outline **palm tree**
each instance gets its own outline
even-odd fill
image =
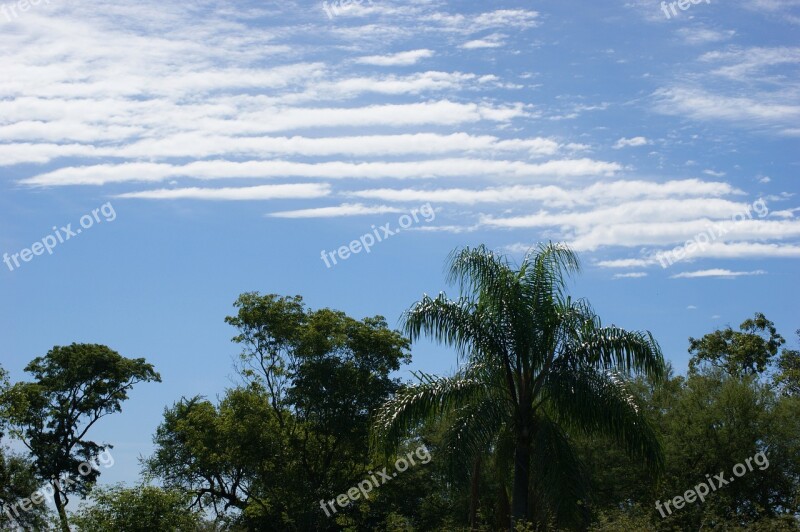
[[[604,327],[587,301],[569,298],[564,288],[568,277],[581,269],[576,255],[565,245],[548,243],[529,251],[517,269],[505,258],[482,246],[453,251],[448,260],[448,283],[457,283],[461,296],[454,301],[442,293],[434,299],[426,295],[405,313],[404,328],[413,341],[423,335],[455,348],[462,364],[453,376],[440,378],[418,373],[419,383],[405,388],[380,409],[376,417],[373,442],[388,453],[423,422],[444,418],[453,420],[448,439],[454,453],[470,459],[491,448],[498,449],[507,441],[513,457],[512,519],[515,523],[529,518],[529,497],[534,484],[534,501],[559,504],[553,493],[570,489],[564,479],[578,476],[579,464],[571,449],[569,432],[609,437],[633,456],[640,458],[655,472],[664,467],[659,439],[628,391],[626,381],[636,374],[659,380],[665,371],[660,347],[649,332],[630,332],[614,326]],[[531,479],[531,471],[544,477]]]

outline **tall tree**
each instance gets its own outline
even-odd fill
[[[734,376],[760,374],[767,369],[780,346],[786,342],[777,331],[773,323],[758,311],[754,317],[746,320],[740,324],[739,331],[735,331],[730,327],[707,334],[700,339],[690,338],[689,352],[694,355],[689,362],[690,371],[697,372],[704,364],[719,368]]]
[[[221,515],[230,510],[249,529],[267,530],[268,524],[282,530],[335,529],[335,520],[326,516],[320,506],[320,499],[328,500],[362,480],[370,468],[368,442],[371,415],[400,384],[390,375],[410,360],[407,338],[389,328],[381,316],[357,320],[332,309],[308,310],[299,296],[287,297],[246,292],[236,302],[237,314],[226,319],[239,332],[232,340],[243,347],[239,368],[244,384],[228,391],[218,406],[200,398],[181,401],[165,413],[165,419],[156,436],[156,453],[147,463],[148,471],[170,485],[193,491],[197,504],[210,504]]]
[[[37,479],[51,485],[62,531],[69,532],[70,528],[65,508],[69,501],[69,494],[74,493],[85,496],[100,474],[96,469],[81,469],[81,463],[96,461],[100,452],[112,446],[87,439],[88,431],[103,417],[121,411],[121,405],[128,397],[129,390],[139,382],[160,381],[160,376],[143,358],[129,359],[103,345],[74,343],[65,347],[56,346],[43,357],[37,357],[24,368],[33,375],[34,381],[16,383],[4,395],[3,402],[8,414],[9,434],[22,442],[32,455]],[[72,482],[61,482],[66,477]]]
[[[461,410],[482,409],[485,414],[480,423],[471,423],[470,438],[461,438],[458,445],[465,453],[478,454],[503,428],[511,432],[514,448],[514,472],[512,496],[512,513],[515,523],[528,519],[532,464],[556,484],[560,473],[575,469],[575,460],[566,431],[608,435],[630,453],[642,457],[655,471],[663,465],[659,442],[645,416],[626,389],[626,377],[637,372],[658,379],[665,371],[660,347],[649,333],[627,331],[614,326],[604,327],[586,300],[572,300],[564,289],[568,276],[579,271],[578,257],[565,246],[550,243],[530,251],[518,267],[483,246],[454,251],[449,260],[449,282],[456,282],[462,294],[453,301],[443,293],[434,299],[426,295],[407,312],[404,327],[414,341],[423,334],[455,348],[464,363],[461,370],[449,378],[421,377],[420,382],[397,395],[382,408],[376,420],[376,441],[385,443],[391,449],[422,421]]]

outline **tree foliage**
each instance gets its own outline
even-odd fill
[[[577,257],[564,246],[549,244],[531,251],[518,266],[483,247],[455,251],[449,261],[449,280],[460,290],[457,298],[423,296],[405,315],[404,333],[391,329],[380,315],[357,320],[333,309],[309,310],[301,297],[242,293],[226,321],[237,330],[233,341],[242,351],[235,365],[239,378],[217,398],[183,397],[167,408],[154,436],[155,452],[143,461],[143,484],[96,487],[99,471],[80,467],[99,458],[111,443],[92,441],[90,431],[103,417],[119,412],[133,386],[160,378],[144,359],[127,359],[105,346],[84,343],[55,348],[27,365],[31,380],[11,384],[0,367],[0,437],[15,440],[0,448],[0,529],[21,525],[33,530],[124,531],[166,530],[183,531],[493,531],[500,530],[601,532],[711,530],[771,532],[800,531],[800,350],[787,348],[775,325],[762,314],[689,341],[689,369],[667,366],[652,335],[602,324],[587,301],[570,298],[566,281],[579,270]],[[458,369],[444,378],[416,370],[410,383],[397,377],[410,361],[410,344],[423,336],[453,347],[458,357]],[[719,475],[730,479],[734,466],[761,457],[750,469],[704,497],[676,508],[674,498]],[[350,504],[325,505],[382,472],[387,480]],[[395,460],[423,446],[431,459],[394,474]],[[57,515],[45,504],[25,504],[44,489],[52,489]],[[65,512],[70,496],[86,501],[74,514]],[[74,483],[54,485],[67,475]]]
[[[732,375],[748,375],[764,373],[785,340],[777,331],[773,322],[769,321],[763,313],[756,313],[754,317],[746,320],[740,324],[739,331],[735,331],[730,327],[707,334],[700,339],[690,338],[689,352],[693,354],[690,364],[690,370],[697,371],[704,363],[719,368]]]
[[[199,397],[183,400],[167,410],[155,437],[156,453],[147,463],[147,471],[170,486],[191,491],[196,505],[214,510],[220,519],[259,529],[304,530],[336,526],[322,511],[318,501],[335,497],[365,477],[371,465],[366,444],[372,414],[400,385],[390,374],[409,361],[408,340],[389,328],[381,316],[356,320],[332,309],[308,310],[300,298],[246,293],[236,301],[237,314],[225,320],[239,330],[233,341],[243,347],[238,368],[243,384],[227,391],[218,405]]]
[[[85,474],[78,474],[81,463],[96,461],[99,454],[111,445],[97,443],[87,438],[89,430],[103,417],[119,412],[131,388],[140,382],[161,381],[157,372],[143,358],[129,359],[103,345],[74,343],[65,347],[56,346],[43,357],[37,357],[26,366],[25,371],[33,375],[33,381],[16,383],[5,392],[2,400],[11,436],[20,441],[30,451],[36,477],[41,483],[50,483],[54,492],[54,502],[59,515],[62,530],[69,531],[68,519],[65,509],[71,494],[86,496],[100,474],[95,468]],[[59,480],[67,476],[74,481],[66,484]]]
[[[201,514],[189,508],[189,497],[183,492],[165,489],[153,486],[142,485],[131,488],[116,486],[95,489],[92,493],[89,503],[84,505],[72,517],[72,521],[80,532],[145,532],[160,531],[183,532],[196,532],[203,521]]]

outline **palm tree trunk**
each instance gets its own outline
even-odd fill
[[[496,527],[498,530],[511,529],[511,513],[506,483],[501,481],[498,486],[498,493],[497,514]]]
[[[479,499],[479,483],[481,467],[481,457],[477,456],[474,461],[471,478],[470,497],[470,510],[469,519],[471,530],[474,531],[478,530],[477,514]]]
[[[512,526],[517,522],[526,520],[528,516],[528,497],[530,469],[530,443],[525,435],[520,435],[517,440],[515,451],[514,478],[512,497]]]

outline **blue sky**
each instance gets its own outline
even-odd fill
[[[580,253],[585,271],[572,285],[572,294],[590,299],[606,323],[652,331],[679,372],[686,371],[688,339],[763,311],[794,344],[797,321],[800,203],[797,198],[800,133],[800,0],[687,1],[667,18],[659,2],[639,0],[599,2],[469,2],[364,0],[361,4],[306,2],[135,2],[44,0],[34,7],[7,1],[0,9],[0,251],[9,262],[0,265],[0,363],[20,380],[26,363],[54,346],[78,342],[104,343],[128,357],[146,357],[161,372],[164,383],[138,386],[121,414],[102,421],[92,436],[114,444],[115,467],[103,472],[104,481],[134,481],[164,408],[183,396],[220,394],[233,383],[234,332],[223,320],[242,291],[301,295],[312,308],[333,307],[358,318],[381,313],[392,325],[420,295],[444,290],[443,261],[452,248],[483,243],[518,260],[531,245],[548,240],[565,241]],[[457,363],[451,350],[423,343],[414,347],[412,367],[445,374]],[[321,257],[387,225],[398,233],[327,267]],[[677,247],[670,264],[658,259]]]

